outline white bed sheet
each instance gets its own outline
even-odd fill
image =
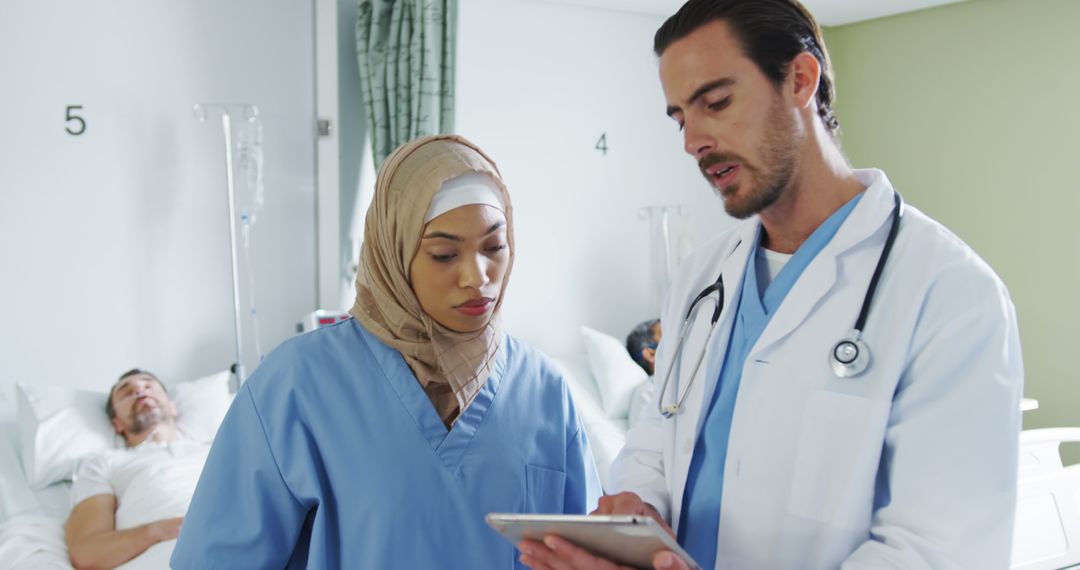
[[[70,483],[55,484],[37,492],[32,491],[23,471],[18,451],[18,438],[14,423],[2,423],[0,427],[0,569],[17,568],[71,569],[64,542],[63,525],[70,510],[69,497]]]
[[[25,477],[18,448],[18,437],[14,424],[0,424],[0,523],[20,514],[38,514],[66,520],[71,508],[69,496],[70,482],[65,482],[52,485],[40,491],[33,491]]]
[[[553,359],[561,368],[588,437],[602,486],[606,491],[610,490],[609,485],[609,473],[611,464],[624,445],[629,424],[627,420],[609,418],[602,409],[598,388],[583,354],[564,356]]]

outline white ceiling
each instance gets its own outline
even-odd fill
[[[892,15],[957,2],[963,0],[802,0],[823,26],[835,26]],[[676,12],[685,0],[548,0],[553,2],[668,16]]]

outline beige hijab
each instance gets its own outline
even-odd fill
[[[512,213],[509,196],[495,163],[475,145],[460,136],[438,135],[414,140],[399,147],[386,158],[378,173],[373,201],[367,213],[356,284],[357,296],[350,313],[371,333],[402,354],[445,424],[449,425],[473,400],[489,377],[502,337],[499,313],[512,266],[514,253]],[[425,217],[432,199],[445,182],[468,172],[486,173],[493,179],[501,194],[504,206],[510,258],[500,293],[488,325],[480,331],[461,333],[443,327],[423,311],[409,281],[409,269],[421,241]]]

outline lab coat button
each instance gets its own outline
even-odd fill
[[[686,438],[684,442],[684,448],[683,453],[688,454],[692,452],[694,448],[694,442],[693,438]]]

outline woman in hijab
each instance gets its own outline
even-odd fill
[[[485,525],[486,512],[586,513],[595,506],[600,490],[588,443],[561,375],[547,358],[502,331],[499,315],[514,257],[513,218],[509,196],[493,161],[463,137],[443,135],[408,142],[385,159],[367,217],[353,319],[291,339],[272,352],[240,390],[215,439],[171,561],[173,568],[466,568],[491,569],[519,567],[514,547]]]

